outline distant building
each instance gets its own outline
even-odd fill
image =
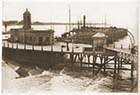
[[[31,15],[29,11],[28,10],[27,8],[23,15],[23,28],[16,29],[12,29],[10,30],[11,36],[10,41],[12,42],[16,42],[29,44],[42,45],[49,45],[54,43],[54,30],[42,30],[38,29],[40,30],[35,30],[32,28],[31,27]]]

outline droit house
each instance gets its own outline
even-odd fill
[[[54,30],[45,30],[35,29],[31,28],[31,15],[29,11],[28,10],[27,8],[23,15],[23,28],[13,29],[10,30],[11,37],[10,37],[9,41],[13,42],[17,42],[27,44],[42,45],[50,45],[54,43]]]

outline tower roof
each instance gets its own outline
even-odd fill
[[[29,13],[28,8],[26,8],[26,12],[25,10],[24,14],[30,14],[30,11]]]

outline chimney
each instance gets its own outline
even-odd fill
[[[84,14],[83,19],[83,25],[84,29],[86,27],[85,23],[86,25],[86,16]]]

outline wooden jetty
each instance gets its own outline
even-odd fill
[[[5,59],[10,58],[13,60],[17,60],[18,56],[16,56],[18,51],[18,54],[20,51],[19,57],[21,53],[21,57],[20,61],[26,60],[26,62],[37,61],[41,63],[48,64],[46,61],[50,63],[51,65],[48,66],[51,68],[53,68],[55,62],[55,64],[60,61],[57,60],[60,60],[62,64],[64,59],[63,59],[65,55],[69,56],[69,57],[66,63],[69,63],[72,71],[73,70],[74,70],[76,65],[79,65],[81,75],[85,68],[89,70],[92,70],[92,76],[95,77],[99,72],[103,72],[105,75],[109,75],[113,77],[114,78],[114,82],[113,89],[119,89],[123,91],[123,87],[127,86],[127,88],[130,87],[129,91],[133,91],[135,84],[136,86],[137,78],[135,82],[134,73],[135,70],[136,72],[137,68],[138,60],[138,56],[135,54],[131,54],[130,50],[119,49],[108,47],[104,47],[104,52],[93,52],[90,46],[89,47],[84,49],[84,47],[80,50],[82,51],[77,51],[76,48],[72,47],[71,50],[68,51],[62,47],[57,50],[53,49],[56,47],[52,46],[51,45],[49,50],[44,50],[44,46],[40,46],[40,50],[36,50],[34,45],[30,45],[31,49],[29,49],[24,45],[20,44],[25,48],[20,48],[19,44],[13,43],[9,43],[5,44],[4,42],[3,47],[3,58]],[[126,71],[130,72],[130,77],[129,79],[122,79],[122,71]],[[128,82],[127,80],[129,80],[130,85],[128,87]],[[129,68],[124,67],[128,64]],[[109,71],[113,72],[111,73],[113,74],[108,74]],[[125,80],[125,81],[121,83],[122,80]],[[97,60],[100,60],[98,63]],[[121,86],[118,84],[122,84]],[[115,92],[118,90],[114,90]],[[11,44],[11,48],[10,46]]]

